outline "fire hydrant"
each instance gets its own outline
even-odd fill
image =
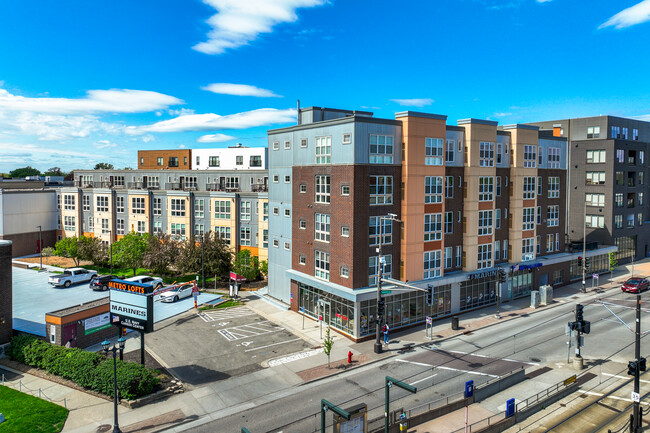
[[[349,364],[352,363],[352,358],[353,354],[350,350],[348,353],[348,362]]]

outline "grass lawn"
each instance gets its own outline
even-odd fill
[[[0,411],[4,414],[6,421],[0,425],[0,432],[14,432],[18,433],[29,432],[51,432],[55,433],[61,431],[67,418],[69,411],[62,407],[44,400],[20,392],[4,386],[0,386]]]
[[[242,305],[244,304],[241,301],[229,300],[222,303],[212,306],[206,305],[199,307],[199,310],[206,310],[219,309],[232,307]]]

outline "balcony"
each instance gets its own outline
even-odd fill
[[[268,192],[268,184],[253,184],[252,186],[251,184],[252,192]]]
[[[128,189],[143,189],[143,182],[128,182]]]
[[[240,192],[240,187],[238,183],[210,183],[206,185],[206,191],[213,191],[234,192]]]
[[[198,186],[194,183],[188,184],[178,182],[175,182],[171,183],[166,183],[165,185],[165,189],[170,190],[191,191],[196,191],[198,190]]]

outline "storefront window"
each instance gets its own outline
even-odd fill
[[[355,335],[354,306],[353,302],[301,283],[299,283],[299,309],[305,308],[305,314],[317,320],[322,317],[324,322],[341,331],[353,336]],[[321,305],[319,307],[319,301],[321,301]]]
[[[495,277],[487,277],[469,280],[461,283],[460,290],[460,311],[466,310],[489,304],[496,302],[496,282]]]

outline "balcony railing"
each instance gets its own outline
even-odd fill
[[[254,184],[250,187],[252,188],[252,192],[268,192],[268,184]]]
[[[235,192],[239,192],[240,190],[240,185],[237,183],[208,183],[210,184],[206,184],[206,190],[209,191],[216,191]]]
[[[198,190],[198,186],[196,184],[192,183],[193,184],[187,184],[178,182],[175,182],[171,183],[166,183],[165,186],[167,190],[173,190],[192,191],[196,191]]]
[[[131,189],[143,189],[143,182],[128,182],[128,188]]]

